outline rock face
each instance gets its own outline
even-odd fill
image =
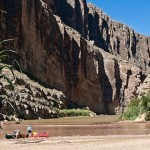
[[[142,84],[137,90],[137,92],[139,96],[147,94],[150,94],[150,75],[148,75]]]
[[[60,91],[54,90],[56,89],[51,89],[45,88],[37,83],[38,82],[34,82],[25,75],[24,74],[17,71],[14,71],[14,72],[16,79],[15,81],[10,71],[5,69],[3,74],[7,75],[8,78],[13,82],[15,86],[14,90],[12,90],[12,87],[5,79],[1,78],[0,83],[0,96],[1,94],[0,100],[0,120],[3,119],[15,119],[13,115],[14,115],[14,109],[15,111],[15,115],[20,118],[25,119],[33,119],[46,118],[50,118],[57,117],[57,112],[54,108],[61,108],[63,107],[63,103],[66,99],[64,94]],[[1,107],[1,106],[3,106],[5,107]],[[6,113],[7,110],[7,115]]]
[[[0,28],[0,33],[6,38],[16,38],[18,39],[14,42],[6,46],[16,49],[19,54],[29,62],[28,63],[20,58],[20,63],[24,71],[38,80],[46,86],[62,91],[67,98],[66,107],[75,107],[74,103],[81,107],[87,106],[93,111],[99,114],[101,113],[114,114],[122,112],[130,99],[138,94],[137,90],[146,77],[149,72],[150,61],[150,37],[146,37],[138,34],[128,27],[120,23],[113,21],[100,10],[91,4],[87,5],[85,0],[24,0],[20,1],[16,0],[1,0],[0,5],[2,10],[4,10],[8,13],[1,13]]]
[[[134,63],[140,68],[147,73],[149,73],[150,71],[150,44],[150,37],[147,37],[134,32],[136,31],[123,24],[112,20],[98,8],[92,5],[93,4],[88,4],[89,11],[88,18],[89,35],[89,39],[94,41],[95,45],[96,45],[101,48],[110,53],[116,55],[120,55],[122,59],[126,60],[130,62]]]
[[[88,22],[88,18],[87,13],[88,15],[88,9],[87,5],[86,0],[43,0],[47,5],[47,6],[51,8],[52,12],[56,15],[60,17],[63,22],[67,25],[78,31],[82,36],[86,38],[88,34],[88,30],[87,26]]]

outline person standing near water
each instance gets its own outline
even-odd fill
[[[30,125],[28,125],[27,130],[28,137],[31,137],[32,135],[32,126]]]

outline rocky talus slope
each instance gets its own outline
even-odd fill
[[[1,101],[0,105],[2,105],[5,107],[1,107],[0,114],[0,119],[4,120],[2,119],[14,120],[18,118],[27,119],[31,119],[50,118],[57,117],[57,113],[55,109],[56,108],[61,108],[63,107],[63,103],[65,100],[65,95],[61,92],[54,89],[51,89],[45,88],[36,82],[35,82],[28,77],[24,74],[14,70],[15,78],[13,76],[9,70],[5,69],[4,71],[3,69],[3,74],[5,74],[14,85],[14,90],[13,88],[5,79],[1,78],[0,83],[0,97]]]
[[[85,0],[24,0],[20,1],[16,0],[1,0],[0,3],[1,9],[5,10],[8,14],[1,14],[0,25],[0,32],[3,38],[17,38],[17,40],[6,45],[6,48],[13,48],[30,63],[27,63],[21,59],[19,61],[24,72],[28,73],[40,81],[44,85],[62,92],[66,98],[65,105],[67,108],[72,107],[72,104],[82,107],[88,107],[93,111],[99,114],[103,113],[112,114],[121,113],[133,97],[138,95],[138,90],[146,78],[150,71],[150,38],[134,32],[134,30],[123,24],[112,20],[99,9],[91,4],[87,4]]]

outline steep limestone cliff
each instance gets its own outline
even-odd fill
[[[5,10],[7,14],[1,14],[0,27],[0,33],[5,38],[17,38],[16,42],[12,43],[6,46],[16,49],[29,63],[20,59],[21,66],[25,72],[33,76],[42,83],[50,88],[54,88],[63,92],[67,98],[66,107],[71,107],[77,104],[81,107],[87,106],[96,113],[102,113],[113,114],[122,112],[130,99],[138,94],[137,89],[144,80],[149,70],[149,59],[150,55],[149,48],[149,37],[145,37],[136,33],[125,25],[110,20],[110,18],[102,13],[102,11],[91,5],[87,5],[85,0],[24,0],[20,1],[16,0],[1,0],[1,9]]]
[[[108,52],[115,55],[120,55],[122,59],[126,60],[133,63],[140,68],[146,73],[148,74],[150,71],[150,37],[146,37],[146,36],[135,33],[135,31],[127,26],[121,23],[111,20],[103,11],[91,4],[88,4],[89,11],[88,18],[89,39],[94,41],[94,44]]]
[[[55,15],[59,16],[64,23],[69,26],[78,31],[82,36],[86,38],[88,34],[88,30],[87,26],[88,22],[88,9],[87,5],[86,0],[43,0],[52,11]]]

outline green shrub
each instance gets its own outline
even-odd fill
[[[144,119],[149,120],[150,120],[150,96],[149,94],[147,95],[143,95],[140,99],[136,98],[132,100],[131,101],[128,106],[126,111],[125,111],[121,114],[120,119],[125,120],[134,120],[140,115],[144,113],[146,113],[146,118]]]
[[[90,116],[90,114],[93,113],[89,110],[83,109],[61,109],[63,110],[59,109],[56,109],[56,113],[57,112],[59,117],[66,117],[79,116]]]
[[[133,107],[134,106],[138,107],[140,102],[140,99],[136,98],[135,98],[131,100],[128,106],[129,107]]]
[[[139,107],[135,106],[131,106],[133,107],[128,107],[128,109],[122,114],[120,118],[123,120],[133,120],[137,118],[139,114]]]
[[[145,97],[144,94],[141,98],[140,103],[140,107],[141,111],[140,109],[141,113],[141,114],[145,112],[150,111],[150,95],[146,95]]]

